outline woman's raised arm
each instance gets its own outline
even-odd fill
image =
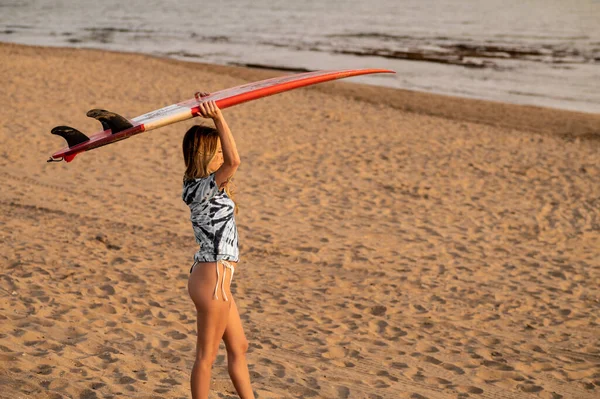
[[[215,173],[215,180],[219,188],[224,187],[227,182],[234,174],[241,162],[233,136],[226,121],[217,105],[213,100],[205,103],[200,103],[200,112],[203,117],[209,117],[213,119],[220,139],[224,162]]]

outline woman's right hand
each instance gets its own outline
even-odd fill
[[[202,98],[210,95],[210,93],[206,92],[200,92],[200,91],[195,93],[195,97],[197,101],[201,101]]]
[[[210,100],[210,101],[199,104],[199,111],[201,116],[205,118],[210,118],[216,121],[222,118],[222,114],[221,111],[216,104],[214,100]]]

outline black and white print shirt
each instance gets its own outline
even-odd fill
[[[215,179],[215,174],[213,173],[207,177],[188,180],[184,179],[182,197],[183,201],[190,207],[191,214],[190,218],[197,243],[201,245],[199,250],[194,257],[195,262],[215,262],[219,260],[239,261],[238,236],[234,216],[234,202],[229,197],[224,189],[219,192]]]

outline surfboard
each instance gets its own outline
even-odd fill
[[[198,93],[191,99],[156,110],[147,113],[129,120],[113,112],[100,109],[92,109],[86,115],[101,122],[103,129],[89,137],[76,129],[68,126],[58,126],[52,129],[51,133],[63,137],[67,142],[68,146],[52,154],[48,162],[72,161],[77,154],[119,141],[135,135],[199,116],[199,104],[207,101],[214,100],[219,108],[223,109],[249,101],[294,89],[328,81],[368,74],[385,73],[395,73],[394,71],[382,69],[359,69],[355,70],[336,70],[308,72],[282,76],[246,84],[212,93],[202,98]]]

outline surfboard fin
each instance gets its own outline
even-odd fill
[[[102,123],[104,130],[110,129],[112,134],[115,134],[134,126],[125,118],[115,113],[106,110],[98,109],[93,109],[89,111],[85,114],[89,117],[94,118],[98,120]]]
[[[52,134],[61,136],[66,140],[69,148],[87,141],[89,141],[89,139],[86,135],[75,129],[68,126],[58,126],[50,130]]]

